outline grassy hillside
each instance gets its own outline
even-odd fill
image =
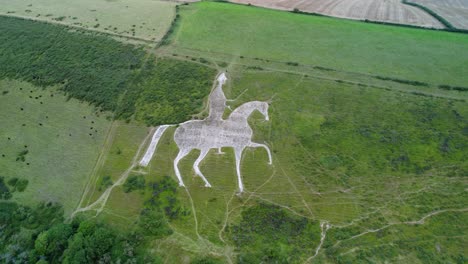
[[[467,86],[468,78],[465,73],[468,57],[466,50],[468,43],[468,35],[391,26],[385,26],[338,19],[290,13],[224,3],[201,2],[180,7],[181,18],[178,29],[172,37],[175,51],[182,53],[184,49],[199,52],[199,56],[222,57],[227,53],[234,60],[242,56],[246,58],[258,58],[333,68],[337,70],[371,74],[432,83]]]
[[[107,0],[82,0],[78,1],[66,0],[41,0],[37,1],[20,0],[16,1],[0,0],[0,14],[11,16],[51,22],[69,26],[84,28],[90,30],[150,41],[156,41],[160,40],[170,26],[171,22],[175,15],[175,3],[167,1],[137,0],[105,1]]]
[[[0,130],[0,163],[1,170],[0,175],[8,180],[15,177],[28,180],[29,184],[24,192],[17,192],[13,194],[13,199],[29,205],[44,201],[53,201],[62,203],[67,214],[76,206],[103,145],[110,123],[106,119],[106,115],[97,113],[94,107],[76,100],[67,100],[66,96],[52,88],[42,89],[25,82],[0,80],[0,91],[4,94],[0,96],[0,117],[2,124]],[[26,151],[23,161],[17,159],[21,152]]]
[[[175,219],[167,218],[174,233],[152,243],[155,253],[170,262],[177,262],[203,255],[249,263],[270,260],[287,260],[296,263],[313,257],[321,232],[319,224],[330,224],[322,248],[314,259],[335,263],[347,260],[353,262],[386,260],[423,261],[427,258],[456,261],[461,253],[463,237],[455,234],[467,227],[463,223],[466,195],[464,177],[468,169],[466,147],[468,109],[465,102],[373,88],[285,73],[246,70],[242,68],[229,68],[229,84],[225,89],[228,98],[235,98],[242,94],[237,101],[228,103],[234,108],[246,101],[274,98],[269,112],[271,121],[265,122],[260,115],[253,115],[250,122],[255,130],[255,142],[266,142],[273,150],[273,166],[267,166],[267,154],[262,149],[246,149],[242,161],[242,172],[247,192],[238,197],[234,160],[232,149],[223,149],[225,155],[219,155],[213,150],[201,164],[201,170],[214,187],[206,189],[200,177],[196,177],[191,167],[198,154],[197,150],[181,161],[180,168],[188,189],[177,188],[177,196],[183,209],[191,211],[188,216]],[[178,150],[172,138],[174,129],[169,129],[161,140],[156,154],[149,167],[137,170],[145,178],[147,185],[144,195],[137,191],[126,194],[120,186],[112,195],[101,218],[128,229],[135,220],[132,216],[149,204],[141,202],[155,196],[151,185],[169,175],[174,179],[173,162]],[[297,237],[303,244],[288,243],[282,240],[295,234],[283,221],[300,229],[309,222],[310,228],[300,232],[309,232],[310,242]],[[453,230],[443,238],[438,235],[441,218],[449,222]],[[271,215],[280,216],[281,220],[270,222]],[[415,239],[415,234],[424,237],[424,241]],[[279,232],[270,233],[271,225]],[[382,228],[381,232],[364,232]],[[434,244],[443,249],[439,254]],[[418,224],[419,220],[427,216],[427,220]],[[354,254],[346,253],[352,249]]]

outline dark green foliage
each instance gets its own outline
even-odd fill
[[[228,63],[224,62],[219,62],[218,64],[219,66],[224,68],[228,66]]]
[[[12,187],[15,187],[19,179],[15,177],[10,179],[9,179],[7,183]]]
[[[299,63],[295,62],[286,62],[287,65],[294,66],[299,66]]]
[[[324,71],[337,71],[335,70],[330,68],[319,66],[315,66],[312,68]]]
[[[449,85],[441,85],[437,86],[441,89],[446,90],[453,90],[457,91],[466,92],[468,91],[468,87],[451,86]]]
[[[11,186],[12,190],[12,192],[16,191],[21,192],[23,192],[26,188],[29,182],[27,179],[19,179],[15,177],[8,180],[8,184]]]
[[[263,70],[263,68],[259,66],[247,66],[247,69],[258,70]]]
[[[125,193],[127,193],[136,190],[144,190],[145,186],[145,181],[144,176],[138,175],[130,175],[127,179],[125,183],[123,185],[123,189]]]
[[[28,185],[29,181],[25,179],[20,179],[16,185],[16,190],[19,192],[24,192],[22,191],[26,190],[26,188]]]
[[[231,227],[231,237],[239,252],[239,263],[282,263],[299,262],[303,257],[311,255],[314,248],[317,246],[320,239],[320,230],[319,223],[303,217],[299,217],[291,215],[278,206],[265,204],[262,203],[249,208],[242,212],[242,218],[239,224]]]
[[[168,45],[170,42],[170,37],[173,32],[174,32],[176,27],[178,26],[180,18],[179,11],[179,6],[176,6],[176,14],[168,30],[157,45],[159,48],[159,46]]]
[[[188,215],[190,211],[183,209],[177,197],[177,183],[172,178],[165,176],[161,180],[148,184],[151,188],[151,198],[146,201],[144,209],[141,212],[138,227],[140,231],[143,235],[157,238],[161,238],[174,233],[167,222]]]
[[[18,153],[16,160],[17,161],[25,162],[25,156],[30,152],[27,150],[22,150],[22,151]]]
[[[421,86],[425,87],[429,86],[429,84],[422,82],[409,80],[405,80],[396,78],[385,77],[381,76],[375,76],[376,79],[384,80],[389,81],[391,81],[399,83],[411,85],[416,86]]]
[[[161,180],[148,184],[151,188],[152,194],[150,199],[145,202],[146,207],[151,208],[158,208],[165,213],[169,220],[173,220],[191,214],[188,210],[183,208],[180,202],[177,198],[177,189],[178,185],[172,178],[168,176],[164,176]]]
[[[166,218],[163,212],[157,207],[150,208],[146,208],[142,210],[138,224],[138,226],[141,230],[141,233],[147,236],[152,236],[156,238],[161,238],[169,235],[173,233],[172,229],[169,226]]]
[[[107,175],[103,177],[99,185],[99,190],[103,190],[106,189],[113,184],[111,177],[108,175]]]
[[[4,181],[4,177],[0,177],[0,199],[4,199],[6,200],[10,199],[12,195],[11,194],[10,190],[7,185],[6,185]]]
[[[129,86],[128,80],[132,74],[132,69],[138,68],[145,53],[129,45],[125,45],[106,37],[95,35],[90,35],[69,31],[64,27],[7,17],[0,17],[0,69],[0,79],[4,78],[21,79],[40,86],[45,86],[63,84],[63,90],[73,97],[90,102],[107,110],[115,110],[117,106],[119,97]]]
[[[153,263],[154,260],[138,249],[142,241],[137,236],[115,231],[107,225],[100,224],[92,221],[81,221],[75,219],[70,223],[63,223],[63,212],[60,206],[52,204],[41,204],[34,208],[27,207],[12,203],[0,202],[0,223],[2,234],[0,238],[0,263],[130,263]]]
[[[156,62],[148,62],[142,70],[140,77],[136,82],[138,83],[137,87],[127,93],[122,103],[122,108],[117,114],[127,118],[124,113],[131,113],[135,111],[133,102],[136,102],[136,119],[143,121],[149,125],[171,124],[184,122],[189,119],[191,114],[202,105],[203,98],[209,93],[212,81],[215,75],[215,71],[211,69],[198,64],[181,61],[166,59],[160,59]]]

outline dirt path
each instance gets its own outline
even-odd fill
[[[92,210],[96,210],[96,216],[102,212],[113,189],[114,188],[123,184],[132,170],[138,165],[138,159],[143,148],[146,144],[150,137],[153,133],[155,129],[153,128],[140,145],[132,161],[131,165],[125,172],[121,174],[120,178],[111,186],[93,203],[85,207],[78,208],[72,213],[71,218],[72,218],[78,213]]]
[[[112,144],[115,134],[116,129],[119,125],[114,121],[109,127],[102,150],[90,175],[87,183],[80,200],[76,208],[80,208],[83,204],[91,188],[94,188],[91,186],[95,186],[98,177],[96,177],[97,173],[102,166],[108,154]]]

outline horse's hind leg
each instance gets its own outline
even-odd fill
[[[262,147],[267,151],[269,159],[269,163],[271,166],[272,162],[272,158],[270,150],[268,146],[264,144],[254,143],[256,142],[251,142],[249,145],[249,147]]]
[[[178,164],[181,159],[187,155],[190,151],[190,149],[180,149],[180,150],[177,156],[174,160],[174,169],[177,177],[179,181],[179,186],[185,186],[182,179],[180,172],[178,168]]]
[[[203,174],[201,172],[199,168],[199,166],[200,162],[204,159],[207,154],[209,150],[210,149],[202,149],[199,156],[195,162],[194,161],[193,168],[196,174],[202,178],[205,183],[205,187],[211,187],[211,185],[207,180]]]
[[[243,183],[241,177],[240,168],[240,164],[243,148],[235,148],[235,151],[236,167],[237,176],[238,178],[239,192],[242,193],[244,189]]]

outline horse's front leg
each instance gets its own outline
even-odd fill
[[[185,186],[183,182],[182,177],[178,168],[178,164],[180,160],[188,154],[191,150],[192,149],[180,149],[178,154],[176,158],[174,160],[174,169],[179,182],[179,186]]]
[[[240,165],[241,158],[244,147],[237,147],[239,148],[235,148],[236,169],[238,179],[239,193],[242,193],[244,189],[243,183],[241,178]]]
[[[211,187],[211,184],[209,183],[205,177],[201,172],[199,168],[199,165],[200,163],[205,157],[209,151],[209,149],[202,149],[199,156],[195,162],[194,161],[193,168],[196,174],[202,178],[205,183],[205,187]]]
[[[269,159],[269,163],[271,166],[272,162],[272,158],[270,150],[268,146],[264,144],[254,143],[256,142],[251,142],[249,145],[249,147],[253,147],[255,148],[260,147],[264,148],[267,152]]]

